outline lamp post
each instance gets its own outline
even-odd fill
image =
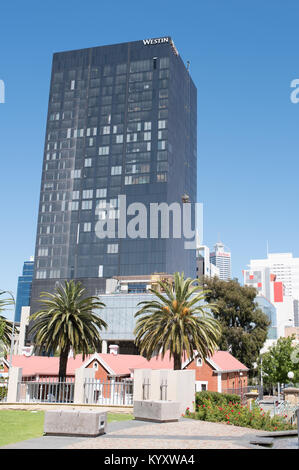
[[[243,400],[242,385],[242,378],[243,374],[241,371],[239,375],[240,379],[241,391],[241,403]]]
[[[263,399],[263,372],[262,368],[263,364],[263,359],[261,355],[261,362],[260,377],[260,381],[259,398],[260,400]]]
[[[288,377],[291,381],[292,384],[292,380],[294,377],[294,372],[290,371],[289,371],[287,375]]]

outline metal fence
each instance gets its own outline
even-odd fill
[[[18,390],[19,401],[27,403],[73,403],[74,399],[74,378],[66,378],[60,381],[56,378],[45,377],[37,380],[22,380],[18,385],[19,389]]]
[[[259,386],[255,385],[257,386],[247,386],[240,388],[230,388],[224,389],[223,388],[222,393],[231,394],[235,394],[240,396],[242,401],[243,400],[244,400],[247,393],[255,391],[259,394]]]
[[[112,380],[105,381],[94,379],[86,378],[84,385],[84,403],[89,404],[121,405],[133,405],[133,381],[131,380],[116,381]]]
[[[6,402],[7,400],[8,382],[7,380],[1,380],[0,383],[0,403]]]

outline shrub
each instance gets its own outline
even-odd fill
[[[221,401],[219,396],[211,395],[211,391],[208,396],[205,392],[199,392],[206,394],[200,396],[200,403],[196,404],[196,409],[193,413],[188,409],[186,412],[185,416],[189,418],[212,422],[223,422],[237,426],[246,427],[270,431],[281,430],[289,430],[295,427],[286,421],[284,417],[280,416],[271,417],[269,412],[264,412],[264,410],[257,405],[253,405],[251,409],[235,401],[228,401],[228,396]]]
[[[199,404],[200,405],[206,404],[207,401],[215,405],[219,405],[219,406],[231,403],[240,403],[240,396],[239,396],[235,394],[228,394],[216,392],[207,391],[203,391],[201,392],[197,392],[195,402],[196,406],[196,410]]]
[[[3,400],[7,395],[7,387],[0,387],[0,400]]]

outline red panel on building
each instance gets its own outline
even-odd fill
[[[283,283],[281,282],[274,282],[274,302],[283,302]]]
[[[251,280],[255,279],[254,278],[254,275],[250,275],[249,278]]]
[[[259,289],[260,288],[262,287],[262,283],[260,281],[258,284]]]

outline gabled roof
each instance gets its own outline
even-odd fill
[[[168,350],[163,359],[160,355],[154,357],[148,361],[143,356],[122,354],[105,354],[97,353],[86,357],[84,362],[80,353],[74,357],[69,357],[67,365],[67,376],[74,376],[76,369],[83,367],[87,367],[93,360],[97,360],[106,370],[111,376],[129,375],[136,369],[173,369],[173,358],[169,357]],[[23,368],[23,376],[32,376],[36,375],[53,376],[57,376],[59,369],[59,357],[36,356],[14,355],[12,358],[12,366]],[[217,351],[210,358],[206,358],[206,360],[216,372],[221,372],[248,371],[247,367],[239,361],[227,351]],[[193,358],[188,359],[184,357],[182,363],[182,368],[186,367],[198,355],[195,350]],[[8,365],[8,361],[4,362]]]
[[[131,373],[131,369],[137,367],[141,364],[147,360],[142,356],[137,355],[117,354],[109,354],[96,353],[89,357],[82,365],[82,367],[87,367],[92,361],[96,360],[112,375],[128,375]]]
[[[229,372],[246,371],[249,369],[227,351],[217,351],[210,357],[205,359],[211,366],[215,371],[222,372]],[[143,363],[133,368],[136,369],[146,368],[155,369],[173,369],[173,358],[170,358],[168,350],[162,360],[162,355],[155,356],[148,362],[145,358]],[[194,351],[194,354],[192,358],[182,358],[182,369],[184,368],[198,356],[197,351]]]
[[[249,369],[242,363],[231,354],[227,351],[216,351],[212,357],[207,359],[208,360],[210,359],[211,363],[214,363],[218,368],[221,372],[240,371],[248,371]]]
[[[12,357],[12,366],[22,368],[23,370],[22,372],[23,376],[32,376],[37,375],[54,376],[58,375],[59,369],[59,357],[36,356],[14,355]],[[69,357],[67,364],[67,375],[75,375],[75,370],[79,368],[82,364],[82,355],[78,354],[75,358]]]
[[[105,368],[110,375],[130,375],[131,371],[130,368],[144,362],[145,358],[139,355],[105,354],[97,353],[92,355],[86,356],[84,362],[81,354],[76,355],[76,357],[69,357],[67,364],[67,376],[74,376],[77,368],[86,367],[95,359]],[[59,371],[59,357],[36,356],[14,355],[12,358],[12,366],[22,368],[22,372],[23,376],[32,376],[36,375],[53,376],[57,376]],[[4,361],[8,367],[8,361]]]

